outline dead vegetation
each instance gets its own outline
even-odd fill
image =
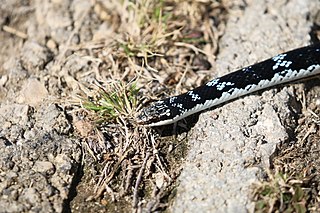
[[[103,1],[96,1],[89,13],[102,23],[90,41],[84,42],[68,47],[92,64],[96,80],[90,84],[83,82],[80,102],[84,106],[74,113],[74,126],[83,139],[83,147],[85,147],[85,160],[88,166],[85,170],[89,177],[78,189],[88,201],[97,200],[102,207],[112,211],[144,210],[148,212],[163,210],[169,205],[171,196],[174,196],[175,181],[180,172],[180,163],[187,149],[187,143],[176,138],[160,139],[154,131],[135,125],[135,117],[138,111],[146,102],[182,92],[199,85],[209,78],[214,63],[218,40],[224,29],[227,12],[226,2],[199,0],[194,1],[172,0],[161,0],[125,1],[112,0],[107,2]],[[311,173],[304,172],[295,165],[289,166],[288,162],[299,158],[291,155],[304,153],[299,145],[289,152],[285,147],[278,148],[283,151],[275,160],[276,172],[270,172],[266,181],[257,186],[255,192],[256,212],[302,212],[320,209],[316,204],[319,200],[318,189],[314,188],[319,182],[315,181]],[[296,131],[305,133],[301,142],[314,135],[313,129]],[[75,202],[74,209],[80,208],[84,211],[95,211],[97,207],[80,207],[80,202]],[[93,163],[88,162],[90,158],[94,159]]]
[[[73,112],[75,129],[83,139],[83,147],[85,147],[85,162],[90,158],[95,160],[95,171],[89,171],[93,168],[85,170],[95,175],[89,181],[88,186],[93,186],[93,195],[85,200],[95,199],[103,206],[109,210],[115,211],[121,209],[125,211],[143,209],[149,212],[166,208],[180,170],[179,165],[187,148],[186,142],[176,138],[169,138],[161,140],[152,130],[136,125],[135,120],[138,109],[147,101],[174,94],[170,91],[180,92],[199,85],[210,76],[206,75],[213,65],[219,36],[222,34],[226,17],[225,7],[217,1],[148,0],[136,1],[123,0],[125,1],[113,0],[109,1],[96,1],[91,12],[103,23],[91,41],[84,42],[69,48],[81,55],[94,65],[95,69],[96,80],[93,85],[81,84],[82,92],[78,97],[82,107]],[[79,193],[90,194],[88,187],[78,187]],[[90,55],[83,55],[83,50],[89,50]],[[73,209],[80,209],[78,205]]]
[[[301,117],[298,121],[298,125],[295,131],[297,135],[297,141],[293,143],[286,143],[279,146],[277,154],[273,160],[274,170],[268,172],[266,180],[255,185],[254,194],[255,208],[256,212],[319,212],[320,210],[320,173],[319,160],[320,150],[319,141],[320,137],[319,132],[319,128],[320,120],[319,116],[320,111],[317,103],[319,99],[306,100],[306,96],[303,92],[302,99],[302,113]],[[310,93],[316,92],[316,86]]]

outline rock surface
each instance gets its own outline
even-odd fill
[[[70,130],[70,126],[60,124],[67,124],[68,122],[63,111],[58,107],[54,105],[45,107],[38,111],[34,108],[27,105],[9,105],[1,104],[0,113],[0,123],[3,124],[0,128],[0,190],[1,194],[0,205],[1,212],[33,212],[62,212],[64,208],[64,203],[69,197],[69,191],[78,169],[81,153],[75,141],[66,135]]]
[[[175,201],[171,208],[171,212],[252,212],[254,207],[250,200],[252,183],[256,182],[263,173],[263,169],[269,168],[269,159],[279,142],[285,142],[289,137],[288,132],[294,120],[294,113],[299,110],[295,102],[294,87],[290,85],[256,93],[234,101],[214,110],[201,114],[199,121],[193,129],[190,141],[190,150],[181,175],[179,179],[180,183]],[[249,0],[246,5],[239,5],[231,11],[226,31],[220,42],[220,51],[217,57],[215,77],[268,58],[278,53],[299,47],[310,43],[309,33],[312,26],[312,19],[320,6],[320,2],[311,0],[303,1],[298,0],[286,1],[271,1]],[[246,9],[238,10],[242,6]]]

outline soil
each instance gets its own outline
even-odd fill
[[[129,153],[128,156],[134,156],[132,161],[123,161],[128,169],[114,172],[114,180],[109,184],[124,184],[125,174],[133,173],[136,179],[145,159],[148,174],[143,176],[143,186],[134,196],[133,181],[121,192],[121,188],[106,187],[97,195],[97,184],[105,172],[105,166],[114,156],[106,151],[107,143],[102,146],[87,147],[88,136],[93,127],[86,122],[77,123],[76,119],[82,116],[79,94],[84,91],[89,95],[97,82],[109,82],[109,72],[118,79],[129,81],[136,75],[128,61],[123,65],[116,60],[124,60],[125,56],[120,54],[116,58],[108,57],[115,49],[104,49],[106,42],[102,38],[114,35],[110,31],[117,31],[129,26],[118,26],[122,17],[114,15],[116,10],[113,5],[119,6],[118,1],[111,1],[104,4],[110,7],[101,7],[100,1],[22,0],[1,1],[0,10],[0,184],[0,212],[117,212],[177,210],[189,207],[185,201],[191,200],[191,205],[196,200],[205,197],[193,211],[208,210],[205,206],[214,204],[202,191],[195,192],[193,196],[186,194],[188,190],[202,190],[196,187],[186,188],[183,177],[197,177],[193,185],[205,186],[212,191],[220,186],[220,179],[215,179],[218,185],[207,185],[187,163],[199,168],[204,165],[204,171],[212,180],[211,172],[221,170],[222,166],[231,168],[223,175],[237,176],[240,170],[233,170],[232,164],[241,163],[247,169],[249,164],[250,177],[262,176],[263,170],[269,167],[275,167],[284,172],[292,172],[304,175],[309,181],[305,187],[310,190],[307,207],[314,212],[320,211],[319,202],[320,181],[319,146],[319,80],[310,81],[306,86],[282,88],[280,92],[268,91],[258,100],[247,97],[244,102],[238,99],[238,104],[243,105],[250,103],[257,106],[258,110],[249,107],[240,109],[244,114],[231,119],[227,112],[211,111],[208,116],[214,119],[210,124],[200,117],[200,127],[196,127],[190,135],[186,134],[162,139],[157,138],[156,147],[149,160],[144,154],[137,159],[135,154]],[[224,58],[223,52],[237,47],[226,47],[227,38],[220,43],[220,39],[225,30],[227,19],[234,20],[250,6],[241,1],[224,1],[222,6],[218,4],[210,10],[203,5],[203,11],[215,13],[222,12],[212,20],[218,28],[214,39],[217,43],[202,46],[205,51],[212,53],[212,57],[193,53],[200,51],[193,46],[187,46],[188,51],[176,53],[172,48],[167,51],[168,58],[173,55],[172,64],[179,64],[170,70],[165,62],[158,73],[148,67],[143,80],[137,83],[141,86],[149,84],[151,89],[142,88],[141,93],[152,91],[158,97],[168,93],[180,92],[201,84],[205,80],[218,74],[208,74],[217,60],[221,71],[226,64],[234,61],[239,66],[247,64],[243,61]],[[206,158],[196,145],[207,134],[205,129],[228,121],[236,124],[242,116],[247,116],[252,125],[240,123],[242,134],[247,126],[256,136],[256,142],[249,142],[246,148],[250,149],[253,143],[259,143],[259,152],[272,143],[258,160],[248,152],[237,162],[237,156],[229,156],[222,161]],[[315,42],[319,33],[319,25],[316,12],[303,11],[309,14],[307,32],[312,31],[311,36],[303,39],[302,33],[282,44],[281,48],[268,51],[269,46],[278,47],[276,42],[264,45],[264,50],[248,61],[253,62],[291,47],[289,41],[300,40],[294,45],[305,45],[312,38]],[[251,179],[243,185],[230,181],[229,186],[234,188],[230,197],[226,195],[216,203],[212,211],[227,210],[234,213],[235,206],[232,202],[240,202],[245,211],[252,209],[253,204],[248,196],[240,196],[239,193],[248,193],[248,187],[257,179]],[[259,130],[250,126],[268,121],[268,115],[277,117],[272,130],[263,132],[263,139],[259,138]],[[211,143],[203,150],[220,149],[216,157],[223,152],[232,152],[232,144],[217,148]],[[251,41],[251,47],[246,50],[248,54],[256,43],[252,41],[252,36],[235,39],[240,47]],[[240,112],[228,104],[225,110],[236,114]],[[177,58],[193,62],[183,66],[177,62]],[[148,163],[152,160],[164,163],[166,168],[160,168],[162,164]],[[196,22],[190,26],[201,29],[205,28],[207,23],[201,28]],[[223,132],[211,132],[208,137],[214,137]],[[243,148],[242,139],[232,139]],[[280,9],[295,1],[288,1],[279,6]],[[302,99],[291,101],[297,92]],[[112,61],[109,68],[103,65],[105,61]],[[253,119],[251,114],[256,114],[262,121]],[[255,41],[266,40],[262,37],[254,37]],[[193,71],[185,74],[184,70],[191,67]],[[274,154],[271,166],[267,159]],[[201,33],[194,31],[188,33],[193,36]],[[157,62],[150,62],[150,66],[157,66]],[[113,72],[121,67],[122,73]],[[155,79],[162,83],[153,85]],[[205,167],[209,163],[215,168]],[[183,197],[184,201],[180,202],[177,198]],[[320,9],[319,3],[313,10]],[[273,135],[273,131],[278,131],[277,136]],[[209,5],[211,1],[201,1]],[[272,15],[276,11],[265,12]],[[201,36],[208,37],[213,36],[209,34]],[[216,58],[216,53],[223,54]],[[294,121],[287,121],[290,116]],[[106,74],[100,70],[108,70]],[[184,172],[179,178],[182,168]],[[132,26],[132,31],[138,30]],[[169,88],[175,92],[168,92]],[[217,120],[216,113],[220,114]],[[186,178],[185,181],[194,181]],[[232,127],[221,127],[227,129]]]

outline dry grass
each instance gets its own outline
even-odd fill
[[[307,190],[304,186],[307,181],[300,177],[294,174],[290,175],[280,173],[280,172],[273,174],[269,172],[267,181],[257,184],[254,192],[255,208],[255,212],[296,212],[303,213],[307,211],[306,204],[308,197]]]
[[[97,17],[97,21],[102,23],[98,31],[93,34],[93,39],[67,48],[76,52],[93,64],[94,70],[87,73],[94,73],[96,80],[91,84],[83,83],[80,87],[82,91],[80,102],[82,107],[74,113],[74,125],[78,133],[83,139],[83,145],[92,158],[99,164],[97,173],[94,177],[95,191],[95,199],[104,205],[110,204],[110,199],[115,203],[122,201],[135,210],[142,209],[149,211],[165,209],[168,204],[171,191],[175,186],[175,180],[180,171],[179,164],[187,145],[173,138],[166,139],[164,144],[153,130],[136,125],[135,117],[139,109],[147,101],[180,92],[199,85],[208,78],[209,69],[214,65],[214,54],[217,50],[218,38],[223,32],[226,15],[224,6],[217,1],[201,0],[188,1],[176,0],[143,0],[137,1],[121,0],[110,0],[108,1],[95,1],[90,12]],[[83,55],[87,51],[90,55]]]
[[[164,209],[168,206],[175,187],[175,181],[180,171],[179,163],[184,156],[186,143],[171,138],[161,139],[151,130],[135,125],[135,117],[139,109],[148,101],[183,92],[199,85],[210,78],[215,59],[218,41],[224,30],[227,9],[225,5],[228,1],[193,0],[142,0],[138,1],[122,0],[110,0],[108,1],[93,1],[92,9],[87,12],[91,17],[95,17],[99,27],[92,35],[92,39],[76,45],[68,45],[66,50],[71,50],[85,58],[94,68],[87,73],[95,76],[95,80],[89,83],[84,81],[80,86],[82,93],[82,102],[88,107],[79,109],[74,115],[74,125],[82,138],[85,149],[96,162],[98,170],[93,174],[94,197],[101,205],[108,206],[109,211],[115,211],[123,208],[150,212]],[[316,211],[320,209],[318,191],[320,180],[311,178],[312,171],[320,172],[315,164],[312,168],[299,168],[297,161],[305,158],[302,151],[294,151],[305,148],[305,152],[312,151],[309,138],[316,136],[312,126],[318,126],[318,122],[307,122],[316,120],[312,119],[305,119],[306,124],[298,128],[301,133],[299,145],[287,149],[280,147],[282,151],[275,160],[276,172],[269,174],[267,181],[259,184],[255,191],[256,210],[260,212],[275,212],[284,211],[293,212]],[[86,22],[83,17],[79,22],[77,30],[81,30],[81,23]],[[130,86],[134,80],[135,86]]]
[[[287,143],[283,144],[278,148],[279,152],[273,159],[274,171],[268,173],[266,180],[259,183],[255,186],[254,192],[255,210],[259,212],[320,212],[320,165],[320,159],[319,161],[320,149],[319,141],[320,137],[319,132],[320,119],[319,114],[320,110],[315,100],[305,100],[306,96],[304,92],[301,96],[303,97],[301,102],[302,108],[302,115],[298,122],[298,125],[295,131],[297,135],[297,141],[290,144]],[[311,97],[315,97],[313,94]]]

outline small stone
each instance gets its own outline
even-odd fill
[[[18,176],[16,172],[10,171],[9,170],[6,174],[7,178],[10,179],[16,178]]]
[[[53,173],[55,169],[54,165],[50,162],[46,161],[36,161],[33,167],[33,170],[37,172],[44,173]]]
[[[164,181],[164,177],[163,174],[159,173],[158,173],[156,174],[155,175],[155,182],[158,189],[159,187],[159,189],[163,187],[165,179]]]
[[[4,86],[8,80],[8,75],[2,75],[4,76],[0,76],[0,87]]]
[[[31,140],[36,137],[36,136],[38,132],[34,129],[29,130],[31,131],[26,131],[24,134],[24,138],[27,140]]]
[[[46,44],[46,45],[49,49],[53,51],[54,50],[56,50],[57,46],[56,42],[52,39],[49,39]]]
[[[3,180],[5,181],[0,182],[0,190],[1,192],[8,187],[8,183],[7,180]]]
[[[51,55],[47,48],[43,46],[36,42],[31,42],[29,41],[24,44],[23,49],[21,52],[21,62],[23,67],[32,72],[38,68],[43,69],[44,67],[50,59]]]
[[[22,192],[20,197],[19,198],[20,201],[23,202],[27,202],[31,204],[36,204],[40,202],[40,196],[38,192],[37,193],[36,189],[32,188],[25,188]]]
[[[67,156],[62,154],[58,154],[55,159],[55,164],[57,168],[58,172],[65,173],[69,172],[71,170],[72,166],[72,160]]]
[[[21,91],[24,103],[32,105],[36,105],[40,104],[43,100],[45,98],[48,96],[48,92],[44,85],[39,81],[37,79],[31,78],[32,79],[28,79],[26,83],[23,86]]]

